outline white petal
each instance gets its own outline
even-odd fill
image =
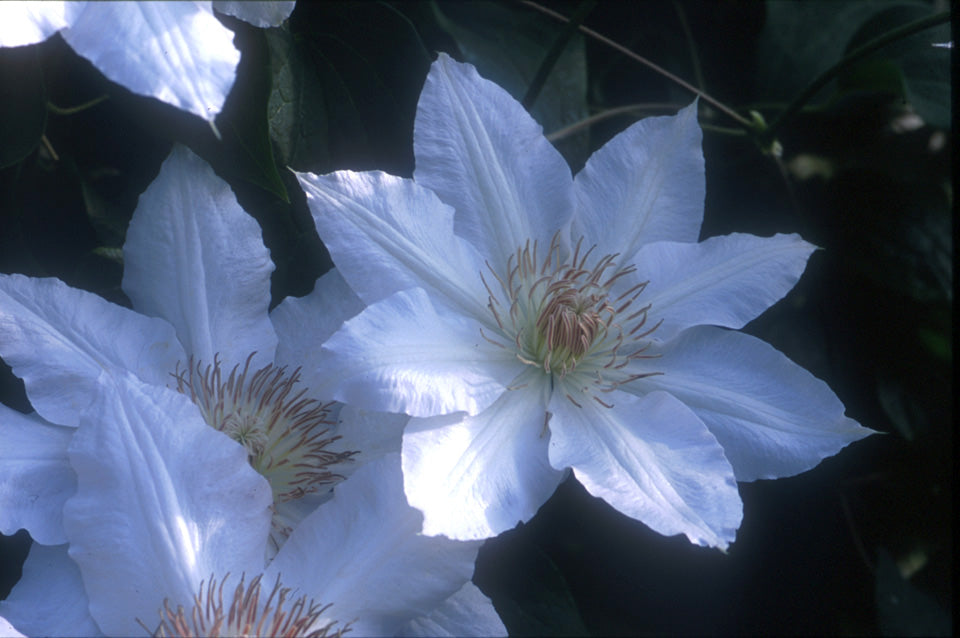
[[[10,622],[1,616],[0,617],[0,636],[3,636],[7,638],[26,638],[26,636],[15,629]],[[1,600],[0,604],[2,604]]]
[[[619,253],[621,263],[630,263],[641,245],[657,241],[697,242],[703,215],[705,195],[705,170],[701,147],[702,133],[697,121],[697,103],[695,102],[674,116],[645,118],[614,137],[592,156],[573,182],[577,207],[571,230],[573,242],[584,236],[587,247],[596,243],[599,255]]]
[[[244,362],[250,353],[257,352],[254,369],[273,361],[276,337],[267,313],[270,301],[270,276],[274,268],[257,222],[240,207],[229,185],[218,177],[207,163],[182,146],[177,145],[162,166],[159,175],[141,196],[128,229],[124,246],[124,266],[123,289],[139,312],[164,318],[174,326],[187,354],[210,364],[218,353],[227,370]]]
[[[844,416],[844,406],[825,383],[794,363],[767,343],[745,334],[706,326],[687,330],[663,347],[663,355],[650,365],[664,374],[641,379],[626,387],[632,392],[647,392],[658,389],[667,391],[688,405],[700,417],[722,445],[739,481],[790,476],[810,469],[848,444],[875,432]]]
[[[202,579],[262,570],[270,521],[271,490],[266,481],[249,466],[244,448],[207,425],[188,398],[166,388],[145,385],[127,378],[101,392],[89,413],[84,415],[68,451],[78,479],[78,492],[64,507],[64,523],[70,543],[70,555],[80,568],[90,601],[90,610],[100,627],[109,635],[134,635],[143,632],[135,618],[152,625],[165,598],[189,608]]]
[[[30,278],[19,275],[0,275],[0,354],[17,376],[24,380],[28,396],[34,409],[46,420],[62,425],[77,425],[79,414],[90,402],[97,389],[99,375],[105,370],[130,371],[146,383],[166,385],[178,362],[186,359],[172,327],[163,320],[144,316],[106,301],[91,293],[69,287],[59,280]]]
[[[390,455],[363,467],[336,488],[333,499],[319,508],[296,528],[267,570],[264,581],[273,582],[278,573],[283,584],[324,603],[333,604],[324,616],[344,622],[354,620],[350,633],[362,636],[392,635],[413,618],[430,614],[463,586],[472,576],[480,542],[467,543],[423,536],[420,532],[422,518],[420,513],[408,506],[403,495],[399,455]]]
[[[307,387],[317,387],[311,376],[322,344],[342,326],[343,322],[358,314],[365,306],[342,277],[337,269],[332,269],[319,278],[312,292],[304,297],[287,297],[269,314],[278,338],[275,363],[295,369],[302,366],[302,380]]]
[[[415,416],[430,416],[461,411],[475,414],[490,405],[524,367],[510,351],[493,345],[484,339],[477,323],[443,308],[434,308],[424,290],[412,289],[399,292],[371,306],[349,321],[324,344],[318,368],[311,374],[317,385],[314,393],[371,410],[389,412],[401,412]]]
[[[67,7],[68,3],[60,1],[26,1],[22,2],[0,2],[0,47],[15,47],[28,45],[40,42],[68,25]]]
[[[76,490],[76,478],[67,458],[67,447],[75,428],[49,424],[34,414],[25,415],[0,404],[0,533],[9,535],[22,528],[27,530],[35,541],[49,545],[65,543],[67,539],[63,530],[62,510],[65,502]]]
[[[710,324],[738,329],[756,317],[791,290],[803,273],[808,257],[816,248],[796,235],[777,235],[767,238],[744,234],[732,234],[726,236],[714,237],[699,243],[658,242],[643,247],[636,256],[636,277],[650,283],[636,303],[651,304],[650,317],[653,322],[663,318],[663,323],[652,336],[664,342],[680,331],[693,325]]]
[[[87,3],[79,14],[61,34],[75,51],[92,62],[106,77],[136,93],[152,97],[212,121],[220,111],[233,84],[240,53],[233,45],[233,33],[222,25],[213,15],[208,2],[95,2]]]
[[[296,1],[241,2],[233,1],[220,1],[214,0],[213,7],[216,11],[239,18],[252,25],[263,28],[278,26],[289,17],[295,7]]]
[[[28,636],[103,636],[88,610],[88,601],[83,585],[80,572],[75,563],[69,558],[66,545],[47,546],[33,543],[23,567],[22,576],[5,600],[0,601],[0,615],[8,621],[19,631]],[[4,629],[0,622],[0,630]]]
[[[337,467],[337,473],[348,476],[363,465],[386,455],[400,452],[403,430],[410,418],[408,415],[369,411],[346,404],[340,411],[337,426],[332,432],[341,437],[334,445],[336,450],[357,451],[349,464]]]
[[[404,488],[410,504],[425,512],[424,533],[462,539],[480,539],[494,536],[530,519],[555,490],[563,473],[550,467],[547,457],[548,435],[545,427],[547,392],[532,378],[526,387],[505,392],[491,407],[474,417],[457,415],[427,419],[411,419],[404,433],[403,451]]]
[[[467,582],[458,592],[445,601],[443,605],[428,616],[414,619],[398,633],[402,636],[507,636],[507,630],[488,597],[483,594],[472,582]]]
[[[474,245],[495,268],[503,268],[509,256],[529,240],[547,247],[553,235],[569,221],[573,213],[573,191],[570,170],[562,156],[544,137],[540,126],[504,89],[480,77],[473,65],[458,63],[442,52],[428,74],[418,106],[414,129],[415,181],[439,194],[440,200],[456,209],[456,232]]]
[[[621,512],[644,523],[656,532],[666,535],[684,534],[695,544],[724,548],[733,541],[742,518],[742,507],[732,469],[716,439],[690,409],[668,394],[656,392],[640,398],[621,392],[614,392],[603,397],[614,404],[611,409],[585,398],[576,406],[565,396],[555,392],[551,405],[549,461],[558,469],[572,467],[577,478],[591,494],[603,499]]]
[[[342,171],[327,175],[297,174],[304,191],[320,236],[342,275],[365,303],[372,304],[399,290],[421,286],[464,312],[494,322],[486,306],[488,296],[480,276],[485,267],[481,258],[474,248],[453,233],[453,211],[429,191],[408,180],[377,172],[360,173]]]

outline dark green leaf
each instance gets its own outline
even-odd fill
[[[854,34],[870,19],[894,6],[918,5],[908,0],[893,3],[888,0],[787,0],[767,3],[767,20],[759,41],[757,87],[764,100],[793,98],[822,73],[841,60]]]
[[[15,164],[31,153],[39,143],[45,129],[46,121],[45,91],[36,46],[0,48],[0,168]]]
[[[944,24],[920,32],[884,47],[873,57],[894,62],[902,72],[903,89],[906,98],[923,119],[936,127],[949,128],[951,113],[950,54],[949,49],[934,47],[933,43],[951,40],[949,24]],[[894,29],[931,15],[931,8],[922,4],[906,4],[894,6],[877,14],[862,25],[852,38],[848,46],[849,51]]]

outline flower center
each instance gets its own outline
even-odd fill
[[[206,586],[202,581],[189,613],[179,604],[174,611],[167,598],[160,612],[161,623],[150,635],[164,637],[229,636],[257,637],[261,636],[322,638],[327,637],[339,637],[349,630],[349,623],[335,630],[338,621],[321,621],[321,616],[332,606],[318,604],[304,596],[294,600],[288,610],[284,608],[291,590],[281,586],[279,578],[266,600],[261,604],[261,575],[256,576],[247,587],[243,576],[235,589],[228,609],[224,611],[223,590],[228,575],[218,584],[212,576]],[[141,626],[150,631],[139,619]]]
[[[276,513],[278,504],[301,498],[343,478],[331,468],[348,461],[358,452],[329,450],[328,446],[341,437],[328,435],[334,421],[328,419],[332,403],[322,404],[305,396],[307,389],[295,389],[299,381],[299,368],[288,375],[285,367],[276,367],[271,364],[251,372],[252,353],[242,368],[235,366],[224,381],[219,360],[216,356],[213,364],[205,367],[191,357],[185,370],[178,365],[174,375],[177,390],[190,396],[208,424],[228,435],[246,448],[251,466],[267,479],[273,492],[274,510],[272,539],[278,547],[279,541],[289,535],[290,528]]]
[[[483,278],[489,297],[488,304],[503,337],[513,342],[518,359],[560,379],[572,374],[585,375],[603,391],[609,391],[622,384],[653,373],[635,374],[621,372],[633,359],[655,357],[645,353],[651,343],[646,339],[661,323],[646,326],[650,304],[637,309],[634,304],[649,282],[642,282],[617,291],[621,279],[635,272],[635,266],[617,267],[615,253],[592,260],[593,247],[581,254],[583,238],[579,240],[570,259],[562,259],[558,233],[553,238],[546,256],[539,261],[537,243],[528,241],[508,259],[504,277],[487,264],[500,288],[496,290]],[[491,342],[502,347],[508,346],[484,335]]]

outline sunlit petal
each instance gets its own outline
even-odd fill
[[[568,397],[555,395],[550,404],[551,417],[550,463],[557,468],[572,467],[577,478],[591,494],[603,499],[618,510],[644,523],[663,535],[685,534],[695,544],[724,548],[733,541],[742,518],[742,507],[732,470],[719,443],[692,411],[668,394],[658,391],[639,398],[618,391],[606,396],[614,407],[605,407],[585,398],[578,407]]]
[[[337,488],[333,498],[301,523],[270,565],[264,577],[274,580],[278,573],[284,583],[331,605],[326,615],[341,622],[353,620],[350,632],[360,636],[393,635],[415,617],[429,614],[460,589],[472,576],[479,542],[468,543],[420,535],[422,515],[407,504],[403,492],[399,455],[393,454],[364,466]]]
[[[663,357],[651,363],[664,374],[644,378],[631,387],[638,392],[664,390],[681,400],[699,416],[721,444],[740,481],[784,477],[806,471],[852,442],[875,432],[844,416],[844,406],[826,384],[796,364],[765,342],[745,334],[705,326],[688,330],[665,346]]]
[[[98,390],[98,378],[104,370],[128,370],[147,383],[166,385],[177,361],[186,359],[171,325],[160,319],[147,317],[111,303],[92,293],[72,288],[57,279],[37,279],[16,275],[0,275],[0,354],[16,375],[24,381],[32,406],[44,419],[60,425],[76,425],[80,414]]]
[[[191,604],[202,579],[262,568],[270,522],[271,490],[266,481],[249,466],[245,449],[206,424],[188,398],[162,387],[147,386],[125,377],[114,387],[106,386],[82,420],[68,451],[77,476],[78,492],[65,504],[64,524],[70,544],[70,555],[80,568],[90,601],[90,612],[107,635],[135,635],[143,631],[136,621],[154,622],[165,598],[182,605]]]
[[[217,176],[209,165],[185,147],[177,145],[162,166],[158,176],[142,195],[128,229],[124,246],[123,288],[139,312],[164,318],[171,323],[188,354],[210,364],[217,353],[228,369],[243,362],[250,353],[257,352],[256,366],[272,362],[277,340],[267,314],[270,298],[270,277],[274,268],[257,222],[240,207],[229,185]]]
[[[545,423],[546,418],[547,388],[535,386],[540,381],[534,380],[531,385],[516,391],[507,391],[489,408],[474,417],[459,415],[411,420],[403,436],[404,487],[410,504],[424,512],[424,534],[445,534],[451,538],[478,539],[494,536],[530,519],[553,492],[562,478],[562,472],[551,468],[547,458],[548,433]]]
[[[15,47],[39,43],[68,25],[68,5],[81,3],[70,3],[54,0],[44,1],[0,2],[0,47]]]
[[[597,244],[600,254],[619,253],[620,263],[630,264],[640,246],[657,241],[697,242],[703,216],[705,193],[704,158],[701,150],[702,132],[697,123],[697,103],[695,102],[674,116],[645,118],[614,137],[593,155],[575,178],[577,212],[570,232],[574,241],[583,236],[589,245]]]
[[[343,402],[376,411],[402,412],[415,416],[427,416],[462,411],[474,414],[489,406],[524,367],[508,350],[495,346],[484,339],[477,322],[442,308],[434,308],[425,292],[419,288],[400,292],[369,307],[353,319],[324,344],[322,357],[312,375],[317,381],[316,392]]]
[[[470,241],[491,263],[505,263],[508,256],[529,239],[547,247],[552,236],[568,222],[573,212],[573,186],[569,168],[559,152],[543,137],[542,129],[515,99],[494,83],[481,78],[473,66],[459,63],[441,52],[428,75],[418,106],[414,131],[415,181],[437,193],[442,201],[456,209],[456,233]]]
[[[699,243],[660,242],[643,247],[638,253],[635,262],[638,278],[650,281],[639,301],[651,305],[650,318],[664,321],[653,336],[660,340],[667,340],[680,331],[693,325],[708,324],[739,329],[789,292],[798,281],[815,247],[796,235],[777,235],[767,238],[743,234],[732,234],[708,239]]]
[[[152,97],[212,121],[220,111],[233,84],[240,53],[233,45],[233,34],[213,16],[209,3],[195,2],[96,2],[86,3],[61,35],[75,51],[92,62],[106,77],[136,93]]]
[[[453,211],[432,193],[410,181],[378,172],[360,173],[342,171],[327,175],[298,174],[319,233],[341,274],[364,302],[371,305],[398,290],[420,287],[469,314],[484,318],[488,316],[485,306],[486,295],[480,275],[484,268],[482,259],[474,248],[454,234]]]

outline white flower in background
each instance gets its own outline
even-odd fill
[[[132,374],[144,383],[176,389],[193,400],[206,422],[246,446],[251,464],[269,481],[273,492],[272,552],[277,550],[296,523],[328,496],[330,486],[363,462],[399,448],[399,435],[406,417],[368,414],[322,402],[301,383],[295,368],[274,363],[277,351],[291,352],[286,337],[308,329],[321,341],[362,306],[335,271],[322,277],[311,296],[276,308],[277,329],[269,314],[271,261],[258,224],[239,205],[230,188],[202,160],[183,147],[176,147],[138,203],[125,241],[123,288],[136,310],[127,309],[56,280],[0,274],[0,355],[24,381],[29,400],[39,416],[11,415],[0,419],[0,440],[23,441],[0,449],[0,475],[12,485],[26,486],[23,495],[39,496],[33,459],[49,458],[69,440],[69,432],[111,374]],[[64,497],[51,486],[35,506],[57,511]],[[309,303],[317,319],[297,325],[296,309]],[[0,487],[0,496],[17,508],[28,500]],[[45,542],[64,542],[55,528],[50,530]],[[0,517],[4,533],[16,531]]]
[[[76,489],[63,510],[66,545],[32,545],[21,579],[6,600],[0,602],[0,624],[27,635],[308,636],[350,631],[352,635],[505,635],[505,630],[489,600],[470,582],[480,542],[462,542],[420,535],[422,515],[406,503],[402,492],[399,454],[392,453],[367,464],[338,486],[334,496],[301,521],[272,561],[266,559],[271,523],[271,488],[249,465],[246,450],[207,425],[184,394],[143,383],[131,375],[105,374],[94,402],[82,413],[65,455],[76,476]]]
[[[649,118],[633,125],[597,151],[576,178],[527,113],[503,89],[479,77],[475,69],[441,54],[429,73],[418,106],[414,134],[416,169],[413,181],[375,172],[298,175],[320,234],[344,278],[368,307],[328,340],[316,365],[304,367],[304,380],[333,398],[368,409],[404,412],[413,416],[402,436],[404,487],[409,503],[425,512],[424,532],[459,538],[490,537],[531,518],[570,468],[590,492],[663,534],[684,534],[695,543],[723,548],[733,541],[743,513],[736,482],[794,475],[872,432],[851,420],[829,387],[760,340],[735,331],[785,295],[796,284],[814,247],[793,234],[763,238],[739,233],[698,242],[705,190],[704,165],[695,104],[672,117]]]
[[[260,27],[277,26],[290,15],[296,2],[132,2],[67,2],[46,0],[39,2],[0,2],[0,46],[13,47],[38,43],[58,32],[77,53],[90,61],[109,79],[136,93],[152,97],[212,121],[221,110],[234,81],[240,53],[233,45],[233,33],[214,18],[213,9],[228,14]]]

